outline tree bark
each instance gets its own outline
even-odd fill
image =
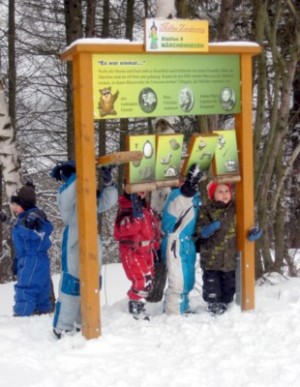
[[[81,0],[64,0],[65,25],[66,31],[66,42],[68,46],[74,41],[78,39],[83,37],[82,14],[81,4]],[[72,63],[68,61],[67,66],[67,80],[68,80],[66,93],[67,92],[67,135],[67,151],[69,160],[75,158],[74,130],[73,98],[73,80]]]
[[[87,8],[86,14],[85,31],[85,36],[88,37],[94,37],[95,35],[95,30],[96,10],[96,0],[86,0],[87,2],[86,6]]]

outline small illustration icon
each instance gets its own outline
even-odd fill
[[[228,111],[232,110],[235,105],[236,101],[235,94],[233,90],[231,88],[227,87],[223,89],[220,94],[220,103],[224,110]]]
[[[218,149],[223,149],[225,147],[226,143],[225,137],[223,135],[219,135],[218,140]]]
[[[160,163],[164,165],[165,165],[169,164],[173,155],[172,154],[168,154],[164,157],[161,157],[160,159]]]
[[[179,105],[182,111],[183,110],[184,112],[188,112],[193,108],[194,102],[194,96],[193,92],[191,88],[187,86],[185,86],[180,90],[179,95]]]
[[[180,147],[180,145],[175,138],[172,138],[169,142],[170,146],[172,150],[178,150]]]
[[[114,108],[114,104],[117,98],[119,93],[117,90],[115,94],[111,94],[111,87],[107,87],[99,90],[100,94],[100,98],[99,100],[98,107],[100,115],[100,117],[103,117],[107,115],[116,115],[117,113]]]
[[[170,165],[168,169],[164,171],[164,176],[167,177],[177,177],[178,175],[176,168],[174,166]]]
[[[151,158],[153,155],[154,150],[152,145],[151,142],[147,140],[144,145],[143,148],[143,153],[145,158]]]
[[[150,49],[157,49],[158,47],[158,35],[157,30],[158,32],[157,25],[156,27],[154,20],[153,23],[150,29]]]
[[[236,160],[232,159],[230,159],[225,162],[225,167],[226,171],[231,172],[236,172],[238,170],[238,166]]]
[[[142,110],[147,113],[150,113],[154,111],[157,105],[157,98],[156,94],[153,89],[149,88],[145,88],[143,89],[142,89],[139,95],[139,104]]]

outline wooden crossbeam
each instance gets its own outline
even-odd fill
[[[96,162],[96,166],[99,167],[117,164],[122,164],[127,163],[133,161],[138,161],[142,160],[144,154],[140,151],[124,151],[122,152],[116,152],[104,155],[97,158]]]

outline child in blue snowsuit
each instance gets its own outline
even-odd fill
[[[58,192],[57,196],[58,206],[65,227],[63,232],[61,265],[62,273],[59,286],[59,292],[58,299],[56,304],[53,325],[53,333],[59,340],[64,334],[75,332],[80,329],[81,321],[80,294],[79,263],[78,227],[77,204],[76,179],[76,169],[74,160],[58,163],[53,169],[50,176],[63,183]],[[112,184],[111,167],[103,168],[103,183],[104,187],[101,193],[97,197],[97,212],[101,213],[112,207],[117,202],[118,194],[116,187]]]
[[[48,221],[44,212],[36,207],[36,196],[33,185],[23,185],[11,198],[11,206],[12,210],[17,217],[16,222],[12,230],[12,236],[15,253],[13,268],[15,276],[17,274],[17,282],[14,287],[15,291],[15,303],[13,308],[14,316],[29,316],[35,314],[43,314],[52,312],[52,306],[50,300],[51,285],[50,266],[50,260],[48,254],[48,250],[51,246],[50,235],[53,229],[52,224]]]
[[[164,236],[162,243],[162,256],[166,259],[167,271],[168,285],[165,296],[165,312],[168,314],[184,314],[190,312],[188,295],[193,288],[195,281],[195,266],[196,254],[195,245],[192,237],[195,231],[196,222],[200,203],[200,196],[198,190],[198,185],[203,174],[197,164],[193,164],[190,169],[186,180],[181,187],[171,191],[163,208],[162,221],[162,229]]]

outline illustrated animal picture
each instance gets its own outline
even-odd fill
[[[114,107],[114,104],[118,97],[119,92],[117,90],[115,94],[111,94],[111,87],[107,87],[99,90],[100,94],[99,104],[98,105],[100,116],[101,117],[103,117],[107,115],[116,115],[117,113]]]

